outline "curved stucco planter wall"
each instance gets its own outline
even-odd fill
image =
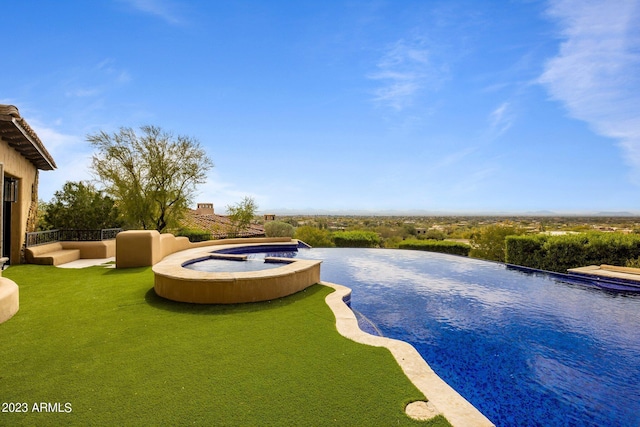
[[[231,244],[287,242],[294,241],[290,238],[245,238],[214,240],[192,243],[185,237],[177,237],[169,233],[161,234],[154,230],[128,230],[117,234],[115,254],[116,258],[116,268],[125,268],[151,266],[155,265],[166,257],[178,252],[198,248],[217,246],[227,246]]]
[[[206,272],[193,270],[182,267],[183,264],[194,259],[205,257],[211,252],[211,248],[180,252],[168,257],[153,266],[155,292],[160,296],[174,301],[207,304],[224,304],[266,301],[290,295],[320,282],[320,267],[321,261],[309,260],[294,260],[277,268],[247,272]]]
[[[12,281],[4,277],[0,277],[0,324],[10,319],[19,309],[19,290],[17,285]]]

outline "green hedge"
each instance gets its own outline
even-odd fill
[[[295,229],[291,224],[279,221],[269,221],[264,224],[265,236],[268,237],[293,237],[295,233]]]
[[[301,226],[303,227],[298,227],[295,231],[294,237],[305,242],[313,247],[333,247],[335,246],[331,238],[331,233],[325,229],[321,229],[310,226]]]
[[[399,249],[408,249],[419,250],[443,253],[466,256],[468,256],[470,250],[470,246],[464,243],[449,241],[427,240],[405,240],[399,244]]]
[[[568,269],[582,266],[606,264],[622,266],[626,265],[629,260],[640,257],[640,236],[615,233],[601,233],[594,232],[587,233],[557,236],[536,235],[532,236],[508,236],[505,242],[507,263],[556,272],[564,272]]]
[[[212,240],[212,233],[201,230],[189,229],[180,229],[176,235],[182,237],[187,237],[190,242],[196,242]]]
[[[361,248],[378,247],[381,241],[380,237],[377,233],[370,231],[362,231],[358,230],[356,231],[342,231],[333,233],[332,238],[336,247],[356,247]]]

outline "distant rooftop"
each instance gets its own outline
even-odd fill
[[[225,216],[215,214],[213,204],[209,203],[198,203],[197,209],[187,211],[181,223],[182,226],[187,228],[203,230],[211,233],[212,237],[218,239],[227,237],[233,232],[233,227],[230,219]],[[239,233],[236,237],[253,237],[264,236],[264,226],[256,224],[250,224],[247,229]]]

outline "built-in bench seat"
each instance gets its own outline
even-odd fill
[[[79,249],[64,249],[61,242],[57,242],[28,248],[25,251],[25,258],[28,263],[44,265],[58,265],[74,261],[80,259],[81,254]]]
[[[57,242],[36,246],[29,247],[25,249],[25,258],[27,263],[45,265],[52,265],[56,266],[80,259],[101,259],[115,257],[115,239],[109,240],[90,242],[75,242],[71,241]]]

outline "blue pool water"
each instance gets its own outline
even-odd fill
[[[375,249],[317,249],[301,250],[297,257],[323,260],[321,271],[322,279],[352,287],[351,307],[369,320],[383,335],[410,342],[438,374],[498,426],[640,426],[640,295],[617,293],[559,282],[543,274],[534,275],[507,269],[504,265],[461,257],[415,251]]]
[[[276,263],[265,263],[264,260],[256,257],[249,257],[245,260],[209,259],[200,260],[189,264],[183,265],[184,267],[192,270],[210,272],[232,272],[230,273],[247,272],[271,269],[280,267],[284,264]]]
[[[283,263],[269,263],[265,262],[265,257],[294,258],[297,254],[297,248],[285,247],[281,247],[274,249],[267,249],[264,247],[256,248],[232,248],[236,250],[214,251],[211,253],[247,255],[245,260],[237,259],[233,260],[216,258],[196,260],[183,264],[183,267],[197,271],[216,272],[246,272],[270,269],[281,267]]]

